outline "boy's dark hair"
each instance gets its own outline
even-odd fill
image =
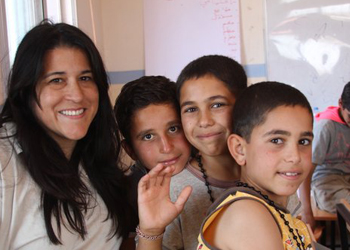
[[[241,65],[233,59],[225,56],[219,55],[207,55],[196,59],[188,64],[181,72],[177,80],[177,97],[180,98],[180,91],[185,81],[192,79],[197,79],[203,77],[207,75],[211,75],[224,82],[228,89],[233,93],[235,97],[238,97],[243,90],[247,88],[247,77],[242,65]]]
[[[126,142],[131,146],[131,141],[130,128],[133,117],[138,110],[145,108],[151,104],[155,105],[168,104],[172,105],[178,114],[180,113],[179,106],[176,97],[176,84],[163,76],[145,76],[125,84],[115,102],[114,111],[121,135],[125,138]]]
[[[344,87],[341,97],[342,103],[343,108],[344,108],[350,111],[350,82],[348,82]]]
[[[305,96],[297,89],[289,85],[277,82],[262,82],[250,86],[240,95],[235,104],[233,111],[233,123],[232,133],[236,134],[244,138],[248,142],[250,141],[250,137],[252,132],[255,127],[264,123],[268,113],[274,109],[281,106],[300,106],[305,108],[309,111],[310,115],[313,119],[311,106]]]

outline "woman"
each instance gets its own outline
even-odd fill
[[[19,46],[8,83],[8,96],[0,116],[0,244],[3,249],[90,249],[119,249],[121,242],[121,236],[126,236],[130,219],[126,196],[126,187],[123,174],[118,165],[120,142],[108,94],[108,82],[106,72],[101,58],[91,39],[77,28],[66,24],[52,24],[48,21],[44,21],[26,34]]]

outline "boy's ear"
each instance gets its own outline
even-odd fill
[[[231,134],[228,138],[227,140],[228,148],[230,152],[230,153],[237,163],[238,165],[243,166],[245,165],[246,161],[246,149],[245,147],[246,143],[245,139],[240,136],[236,134]]]
[[[127,143],[125,139],[123,139],[121,143],[121,144],[123,148],[126,152],[134,161],[138,160],[134,151],[132,147]]]

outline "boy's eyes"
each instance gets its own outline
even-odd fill
[[[147,141],[152,139],[154,136],[151,134],[147,134],[143,136],[142,139],[143,140]]]
[[[283,142],[283,140],[279,138],[275,138],[271,140],[272,143],[277,144],[282,144]]]
[[[221,107],[225,105],[224,103],[215,103],[211,106],[214,108],[218,108]]]
[[[219,108],[226,105],[225,103],[215,103],[210,106],[212,108]],[[184,113],[191,113],[197,111],[197,108],[191,107],[186,109],[185,108]]]
[[[171,133],[175,133],[179,130],[179,126],[173,126],[169,128],[169,130]]]
[[[301,139],[299,142],[300,144],[306,146],[311,144],[311,140],[307,139]]]
[[[300,141],[299,139],[299,144],[305,146],[309,145],[311,144],[311,140],[309,139],[301,139]],[[271,142],[275,144],[282,144],[284,142],[283,139],[279,138],[273,138],[275,139],[271,139]]]
[[[196,111],[196,108],[191,107],[186,109],[185,108],[184,113],[191,113]]]
[[[180,130],[180,126],[171,126],[168,130],[169,132],[173,134],[178,132]],[[153,134],[147,134],[143,136],[142,139],[142,140],[147,141],[154,139],[155,135]]]

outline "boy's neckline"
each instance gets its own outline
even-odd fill
[[[209,175],[208,175],[206,170],[203,165],[202,160],[202,156],[198,154],[198,155],[194,157],[195,162],[196,160],[197,172],[199,168],[199,172],[200,171],[202,176],[201,177],[204,182],[205,187],[206,185],[208,196],[209,194],[209,200],[213,203],[215,199],[214,198],[211,186],[214,184],[209,182]],[[235,180],[238,178],[234,177],[231,176],[232,179],[229,181]],[[234,168],[234,164],[233,166],[230,168]],[[212,171],[211,173],[216,173]],[[225,180],[226,181],[227,181],[226,177]],[[192,159],[191,162],[193,163]],[[221,172],[224,173],[225,175],[225,172]],[[215,175],[214,177],[216,177]],[[229,172],[230,174],[230,171]]]
[[[211,157],[201,155],[201,160],[204,170],[205,168],[206,175],[210,178],[220,181],[226,182],[238,180],[240,179],[240,167],[234,160],[230,155],[226,157],[227,156],[219,156]],[[197,156],[194,156],[189,162],[192,167],[197,170],[201,172],[201,169],[197,161]],[[220,165],[216,162],[220,161],[225,162],[221,165]]]
[[[274,202],[274,203],[279,205],[281,207],[285,207],[286,209],[288,202],[288,196],[280,196],[276,194],[269,192],[262,188],[262,189],[258,187],[258,186],[251,183],[252,182],[248,180],[243,177],[241,177],[239,182],[246,184],[250,189],[254,190],[259,193],[260,192],[264,195],[270,197],[268,198]]]
[[[250,184],[240,181],[237,182],[237,187],[239,188],[243,188],[248,190],[252,190],[250,191],[253,192],[267,203],[272,206],[286,213],[288,213],[290,212],[286,209],[287,205],[285,206],[273,200],[271,200],[269,196],[263,192],[257,189],[253,186]],[[273,205],[271,203],[272,201]]]
[[[225,181],[217,179],[216,179],[210,176],[208,176],[208,181],[209,181],[211,186],[218,188],[227,189],[232,187],[235,186],[237,181],[239,181],[239,179]],[[191,174],[197,178],[202,182],[204,187],[204,180],[201,172],[189,162],[187,164],[186,168]]]

